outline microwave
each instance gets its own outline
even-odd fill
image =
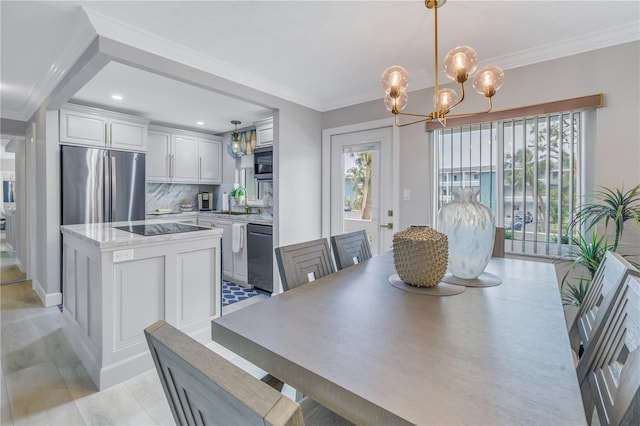
[[[271,181],[273,174],[273,147],[264,147],[262,148],[256,148],[254,151],[254,178],[257,180],[267,181]]]

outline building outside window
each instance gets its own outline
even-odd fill
[[[581,183],[581,169],[580,154],[583,144],[583,113],[577,112],[562,113],[446,129],[435,130],[437,175],[436,184],[438,208],[452,200],[451,189],[466,187],[480,189],[478,201],[490,207],[496,216],[496,225],[505,227],[505,251],[513,253],[546,256],[559,256],[566,253],[570,241],[569,226],[575,206],[579,204]],[[453,181],[446,179],[453,174]]]

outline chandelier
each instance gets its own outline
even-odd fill
[[[251,155],[256,147],[256,130],[249,130],[241,132],[238,132],[237,127],[242,122],[238,120],[232,120],[231,122],[234,126],[234,130],[232,133],[231,140],[227,146],[227,150],[230,156],[237,158],[247,155]]]
[[[477,67],[478,57],[474,49],[468,46],[460,46],[449,51],[444,60],[444,71],[449,78],[460,84],[460,97],[454,89],[447,88],[439,90],[438,85],[438,14],[437,9],[445,4],[447,0],[425,0],[425,7],[434,10],[435,79],[434,111],[428,114],[402,112],[408,101],[407,89],[409,81],[409,76],[407,70],[400,66],[393,66],[386,69],[382,74],[381,83],[386,95],[384,101],[386,108],[394,114],[396,126],[401,127],[421,122],[437,121],[445,125],[447,117],[457,117],[474,115],[479,113],[460,114],[454,115],[448,113],[465,99],[465,88],[464,84]],[[473,79],[473,88],[479,93],[488,98],[489,104],[488,110],[480,112],[485,113],[492,110],[492,98],[504,82],[504,73],[502,69],[496,66],[489,66],[479,70]],[[398,115],[403,115],[422,118],[410,122],[400,123]]]
[[[239,137],[240,135],[238,131],[237,130],[237,126],[242,122],[238,120],[232,120],[231,122],[234,126],[234,130],[232,134],[232,147],[231,149],[233,153],[234,154],[238,156],[244,155],[240,141]]]

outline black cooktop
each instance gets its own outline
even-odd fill
[[[168,234],[188,232],[205,230],[206,228],[180,223],[164,223],[160,224],[133,225],[121,226],[116,226],[112,228],[145,236],[152,236]]]

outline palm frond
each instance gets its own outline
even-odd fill
[[[589,239],[580,234],[571,238],[573,244],[570,248],[569,254],[559,259],[557,263],[568,262],[573,263],[564,275],[560,284],[563,286],[571,273],[579,267],[583,267],[587,269],[591,277],[593,277],[605,255],[606,251],[609,249],[607,242],[606,235],[599,237],[594,231]]]
[[[580,307],[587,295],[589,287],[591,280],[585,278],[581,276],[577,284],[569,283],[566,284],[566,290],[563,283],[562,295],[562,299],[563,305],[574,306]]]
[[[592,230],[599,222],[603,222],[606,229],[611,221],[615,228],[615,239],[611,250],[616,252],[619,241],[624,229],[624,223],[632,218],[638,228],[640,225],[640,204],[640,185],[637,185],[625,192],[624,187],[620,189],[612,189],[604,187],[594,193],[591,197],[594,201],[589,203],[584,203],[579,207],[569,225],[572,230],[586,225],[586,232]]]

